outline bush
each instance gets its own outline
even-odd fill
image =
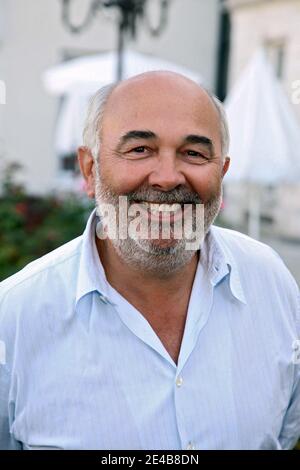
[[[0,199],[0,281],[20,270],[28,263],[76,237],[83,232],[87,218],[92,208],[92,204],[88,202],[85,197],[72,195],[62,198],[55,196],[48,196],[40,197],[27,195],[23,187],[14,183],[14,177],[19,168],[17,164],[11,164],[4,170],[2,180],[2,191]]]

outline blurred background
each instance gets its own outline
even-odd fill
[[[14,273],[30,261],[81,234],[92,204],[86,199],[76,160],[76,148],[81,142],[82,124],[88,99],[95,90],[106,83],[149,70],[167,69],[181,72],[209,88],[224,102],[228,115],[232,141],[230,152],[232,166],[224,181],[224,200],[217,224],[241,231],[271,245],[280,254],[298,282],[300,280],[300,0],[0,0],[0,280]]]

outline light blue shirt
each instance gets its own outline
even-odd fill
[[[203,244],[189,303],[186,323],[177,366],[143,315],[108,284],[96,249],[95,238],[96,217],[93,211],[83,235],[31,264],[15,275],[0,284],[0,340],[3,346],[0,361],[0,448],[7,449],[156,449],[288,449],[294,446],[300,434],[300,367],[294,357],[293,344],[300,334],[299,290],[293,278],[277,254],[269,247],[237,232],[212,226]]]

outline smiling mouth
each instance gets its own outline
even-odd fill
[[[182,219],[185,215],[185,209],[184,205],[190,205],[194,206],[195,204],[190,202],[178,203],[180,202],[172,203],[160,203],[144,201],[136,201],[133,203],[138,205],[141,212],[148,215],[151,219],[156,220],[168,220],[173,223],[175,220]]]
[[[178,202],[170,202],[172,203],[166,202],[149,201],[143,200],[136,200],[131,203],[133,204],[142,204],[148,207],[150,205],[154,208],[160,208],[160,210],[169,210],[169,211],[173,210],[177,210],[179,206],[183,208],[184,208],[184,205],[195,205],[195,202],[188,201]]]

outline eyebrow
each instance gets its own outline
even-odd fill
[[[203,145],[209,149],[211,155],[215,154],[214,153],[214,147],[213,143],[211,139],[205,136],[198,135],[194,134],[189,134],[191,135],[187,135],[183,140],[183,143],[192,144],[198,144]]]
[[[121,137],[118,144],[118,149],[119,149],[130,140],[145,139],[152,139],[157,138],[157,136],[154,132],[146,130],[131,130],[126,133],[122,136]]]

